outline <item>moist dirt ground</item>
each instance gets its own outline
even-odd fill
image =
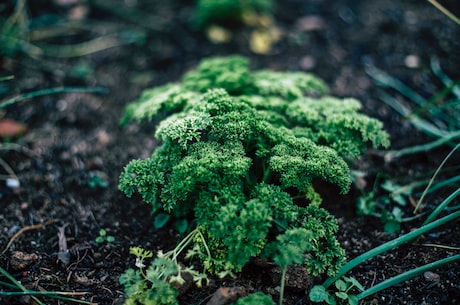
[[[44,53],[29,49],[0,57],[0,76],[14,76],[14,79],[0,82],[1,99],[42,89],[69,86],[106,89],[106,93],[72,92],[48,94],[25,100],[1,109],[0,120],[24,124],[27,130],[20,135],[4,137],[0,147],[0,265],[28,288],[40,291],[68,291],[84,293],[73,298],[104,305],[124,303],[123,288],[118,281],[120,274],[135,263],[128,247],[138,246],[155,251],[172,249],[179,236],[171,225],[155,231],[149,206],[136,197],[129,199],[117,189],[118,176],[130,159],[148,157],[156,146],[151,127],[142,124],[118,125],[124,108],[146,88],[180,80],[180,75],[196,66],[203,57],[239,54],[250,57],[252,67],[288,71],[303,71],[315,73],[329,84],[333,95],[354,97],[362,100],[364,112],[383,121],[392,139],[392,149],[398,149],[435,140],[418,130],[379,98],[380,88],[366,72],[366,67],[374,66],[405,83],[427,99],[444,88],[430,68],[430,60],[438,59],[443,71],[453,79],[460,78],[460,28],[426,1],[348,1],[296,0],[278,1],[274,16],[278,39],[265,55],[251,51],[251,26],[232,28],[229,42],[218,43],[190,25],[189,20],[193,12],[193,1],[77,1],[77,5],[67,5],[65,1],[40,1],[28,1],[28,16],[36,26],[30,33],[30,43],[40,46]],[[358,160],[351,162],[351,168],[364,174],[345,197],[325,194],[324,206],[337,217],[340,227],[338,237],[349,259],[422,225],[423,217],[403,224],[399,232],[391,234],[385,232],[379,218],[357,216],[356,202],[362,191],[371,192],[378,175],[402,184],[429,179],[452,147],[446,146],[424,153],[415,154],[392,160],[384,160],[379,152],[370,151]],[[366,288],[405,271],[458,253],[460,245],[460,223],[458,219],[424,235],[415,242],[385,253],[354,269],[351,274]],[[449,265],[392,287],[362,300],[361,304],[458,304],[460,300],[460,266]],[[272,267],[250,264],[235,278],[213,279],[208,287],[200,289],[192,287],[180,297],[181,304],[206,304],[219,287],[241,287],[245,293],[260,291],[278,298],[279,275]],[[285,305],[310,304],[306,295],[308,288],[291,272],[294,283],[286,289]],[[446,190],[430,194],[424,201],[423,209],[429,211],[450,193]],[[30,297],[0,296],[0,304],[36,304]],[[1,2],[0,11],[2,19],[11,16],[14,5]],[[114,238],[113,242],[96,242],[101,228]],[[455,0],[441,2],[458,17],[460,10]],[[445,168],[458,168],[460,158],[456,153],[446,163]],[[0,292],[13,290],[4,276],[0,276]],[[410,107],[410,101],[388,88],[387,92]],[[420,196],[420,189],[408,195],[409,202],[416,203]],[[38,297],[47,304],[69,304],[69,302]],[[412,216],[413,203],[402,208],[405,216]],[[21,186],[15,187],[9,184],[17,178]],[[71,50],[56,46],[75,45]]]

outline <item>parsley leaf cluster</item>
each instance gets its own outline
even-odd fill
[[[341,99],[328,96],[325,83],[313,75],[299,72],[251,71],[247,59],[240,56],[227,57],[206,59],[194,70],[184,76],[181,83],[146,90],[138,100],[128,105],[122,121],[124,125],[133,120],[152,125],[159,143],[150,158],[130,161],[120,176],[119,187],[128,197],[138,192],[145,201],[151,204],[154,212],[161,210],[193,215],[196,226],[203,233],[193,241],[198,253],[211,253],[202,257],[202,262],[209,272],[220,274],[239,272],[252,258],[263,255],[268,257],[283,267],[288,264],[303,264],[312,275],[326,273],[332,277],[344,263],[345,255],[336,238],[337,220],[320,206],[321,197],[316,188],[317,180],[336,187],[341,194],[349,190],[351,181],[346,158],[359,156],[370,145],[376,147],[389,145],[388,134],[383,130],[382,123],[359,112],[361,105],[356,99]]]

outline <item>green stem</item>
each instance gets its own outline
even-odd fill
[[[26,295],[35,296],[45,296],[51,298],[57,299],[74,302],[84,304],[94,304],[94,303],[87,301],[75,299],[73,298],[65,297],[62,295],[68,295],[73,293],[62,292],[56,291],[41,291],[11,292],[0,291],[0,296],[22,296]]]
[[[454,81],[442,71],[439,60],[435,57],[432,57],[430,61],[430,66],[433,72],[441,81],[446,87],[452,87],[452,92],[458,100],[459,98],[460,100],[460,86],[456,86],[460,81],[458,80],[454,82]]]
[[[459,217],[460,217],[460,210],[421,227],[409,233],[403,235],[395,239],[383,244],[364,253],[350,261],[341,268],[338,273],[335,277],[328,278],[323,284],[324,287],[327,288],[338,279],[355,267],[367,260],[368,260],[382,253],[397,247],[403,244],[411,241],[417,237],[433,229]]]
[[[447,131],[440,129],[433,124],[427,121],[416,115],[412,114],[412,111],[394,98],[385,92],[381,92],[379,95],[380,99],[391,107],[398,112],[411,123],[414,127],[428,135],[433,136],[438,138],[442,138],[449,134]]]
[[[440,267],[447,264],[458,261],[460,260],[460,254],[453,256],[436,261],[422,266],[403,273],[382,282],[364,291],[357,295],[358,301],[366,297],[374,294],[389,287],[396,285],[402,282],[406,281],[415,277],[426,271],[432,270]]]
[[[35,91],[28,93],[21,94],[15,97],[1,101],[0,104],[0,110],[10,105],[26,99],[33,98],[45,95],[62,93],[75,92],[99,93],[106,93],[109,91],[105,88],[101,87],[88,88],[90,87],[68,87],[65,86],[61,87],[49,88]]]
[[[433,221],[439,213],[443,211],[449,203],[453,201],[454,199],[460,195],[460,188],[459,188],[455,191],[449,196],[440,204],[438,206],[427,218],[423,224],[424,225],[425,225]]]
[[[283,267],[282,270],[281,281],[280,288],[279,305],[281,305],[283,304],[284,294],[285,285],[285,281],[287,270],[287,266]]]
[[[431,178],[427,186],[421,196],[414,210],[414,214],[417,211],[427,193],[429,188],[430,188],[441,169],[454,152],[460,147],[460,143],[458,143],[449,153],[444,159],[436,170],[432,177]],[[423,223],[426,224],[426,223],[427,222]]]
[[[14,76],[11,75],[11,76],[0,77],[0,82],[14,79]]]
[[[26,293],[31,291],[26,288],[19,282],[10,274],[4,269],[1,266],[0,268],[0,273],[3,275],[15,285],[21,290]],[[34,301],[38,304],[40,305],[44,305],[43,303],[34,296],[31,296]]]
[[[442,181],[437,183],[437,184],[432,186],[428,191],[427,193],[432,193],[438,189],[439,189],[445,186],[451,186],[460,181],[460,175],[458,175],[453,177]]]
[[[433,149],[445,144],[457,138],[460,138],[460,130],[458,131],[452,132],[432,142],[424,144],[406,148],[400,150],[394,151],[390,151],[384,154],[384,158],[389,161],[402,156],[423,152],[426,152]]]

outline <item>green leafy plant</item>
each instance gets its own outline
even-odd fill
[[[179,293],[178,288],[185,283],[184,277],[188,276],[199,288],[204,283],[209,281],[205,272],[200,272],[194,269],[193,266],[185,267],[178,262],[179,256],[195,239],[203,238],[202,234],[199,229],[195,229],[190,233],[172,250],[165,253],[159,251],[146,269],[147,261],[155,256],[151,251],[137,247],[130,248],[130,253],[136,256],[136,269],[131,268],[125,271],[120,277],[120,282],[125,288],[125,293],[127,297],[125,304],[129,305],[134,304],[156,304],[161,305],[178,304],[177,297]],[[209,251],[202,253],[199,247],[195,246],[189,250],[185,257],[191,259],[197,255],[210,257]]]
[[[363,195],[358,198],[357,203],[357,211],[359,216],[371,216],[379,218],[383,224],[385,232],[390,233],[396,233],[400,231],[401,225],[402,223],[414,220],[424,215],[422,214],[414,216],[405,216],[404,210],[409,207],[409,203],[417,193],[416,190],[428,183],[426,180],[418,181],[404,185],[399,184],[392,179],[388,177],[381,183],[380,182],[381,175],[378,175],[375,181],[373,190],[369,192],[362,191]]]
[[[334,275],[344,263],[344,252],[336,239],[337,221],[327,211],[320,207],[321,199],[318,186],[336,188],[338,193],[346,193],[349,189],[351,181],[346,159],[360,155],[368,146],[386,146],[390,143],[381,122],[359,113],[360,103],[354,99],[340,99],[326,95],[328,87],[314,75],[297,72],[251,71],[247,60],[239,55],[227,58],[211,58],[200,63],[197,69],[186,74],[180,83],[146,90],[138,100],[128,105],[122,123],[126,124],[132,120],[153,122],[160,143],[149,159],[131,161],[120,176],[119,187],[128,197],[138,192],[146,202],[152,205],[153,212],[178,213],[182,215],[192,214],[197,228],[202,233],[193,240],[193,249],[207,271],[222,276],[238,272],[254,257],[264,255],[273,260],[284,270],[290,263],[302,264],[313,275],[325,274]]]
[[[102,188],[107,188],[109,184],[105,177],[102,175],[96,173],[92,173],[89,175],[88,182],[87,180],[88,185],[91,189]]]
[[[311,290],[309,294],[310,300],[317,303],[321,302],[333,305],[343,303],[353,305],[358,305],[358,299],[356,295],[350,293],[351,290],[355,290],[364,291],[363,287],[355,278],[343,276],[342,278],[335,281],[334,285],[337,291],[332,295],[325,287],[320,285],[314,286]]]

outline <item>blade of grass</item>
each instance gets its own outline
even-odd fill
[[[424,112],[430,112],[434,115],[433,119],[443,120],[449,122],[455,114],[451,112],[453,111],[451,104],[449,109],[447,106],[446,112],[443,112],[444,108],[446,108],[442,106],[446,106],[444,102],[447,98],[450,93],[456,88],[457,88],[460,81],[455,81],[457,82],[452,83],[448,86],[446,86],[438,92],[432,96],[422,105],[417,109],[413,111],[413,115],[416,114],[418,115]]]
[[[422,194],[413,212],[416,213],[416,212],[420,206],[429,189],[433,183],[436,177],[440,171],[441,169],[450,157],[460,146],[460,141],[449,153],[444,159],[438,167],[437,169],[431,178],[426,188]]]
[[[24,93],[12,98],[6,99],[0,102],[0,110],[10,105],[27,99],[34,98],[40,96],[52,94],[65,93],[74,92],[97,93],[101,93],[103,94],[108,93],[108,89],[101,87],[96,87],[92,88],[88,87],[69,87],[63,86],[65,87],[58,87],[39,90],[34,91],[29,93]]]
[[[443,100],[451,92],[458,89],[458,84],[442,74],[444,79],[445,87],[441,91],[434,95],[428,100],[397,79],[380,70],[374,66],[370,65],[365,68],[366,73],[381,87],[390,88],[395,90],[419,106],[419,108],[413,111],[403,105],[393,97],[385,96],[381,99],[397,111],[403,116],[407,118],[416,126],[434,135],[440,136],[444,134],[448,124],[457,121],[450,108],[443,112],[442,107],[433,107],[433,104]],[[430,114],[428,117],[434,122],[442,128],[438,129],[434,125],[423,119],[418,114],[424,111]],[[440,69],[435,71],[438,73],[442,73]]]
[[[6,76],[4,77],[0,77],[0,82],[14,79],[14,76]]]
[[[399,102],[394,98],[386,93],[382,92],[378,95],[384,102],[395,110],[401,115],[410,121],[416,128],[429,135],[437,137],[444,137],[449,132],[440,129],[426,120],[423,119],[416,115],[413,115],[411,110]]]
[[[431,193],[445,186],[449,186],[460,181],[460,175],[458,175],[453,177],[442,181],[437,183],[437,184],[432,186],[427,192],[428,193],[426,194]]]
[[[413,101],[419,105],[423,105],[425,102],[425,98],[397,79],[380,70],[373,65],[369,65],[365,67],[365,72],[372,78],[382,87],[391,88],[399,92],[406,97]]]
[[[429,151],[450,142],[455,139],[460,138],[460,130],[452,132],[447,135],[443,136],[436,140],[432,142],[420,145],[405,148],[398,150],[392,150],[384,153],[384,159],[387,161],[392,161],[393,159],[408,155]]]
[[[436,261],[411,270],[391,278],[380,283],[358,294],[356,297],[360,300],[366,297],[374,294],[380,291],[398,284],[413,278],[427,271],[436,269],[443,266],[460,260],[460,254],[453,256]]]
[[[14,289],[18,289],[22,291],[6,291],[0,290],[0,296],[18,296],[29,295],[37,304],[42,305],[46,305],[39,300],[38,300],[36,296],[45,296],[50,298],[59,299],[65,301],[69,301],[78,303],[92,305],[96,303],[87,301],[75,299],[67,296],[75,296],[80,295],[80,296],[88,294],[87,292],[73,292],[51,291],[39,291],[29,290],[26,288],[9,273],[4,269],[0,266],[0,273],[14,284],[7,283],[0,280],[0,286],[8,287]]]
[[[460,217],[460,211],[458,211],[432,222],[417,229],[409,233],[403,235],[395,239],[383,244],[364,253],[353,259],[343,266],[335,277],[328,278],[323,284],[324,287],[327,288],[333,283],[341,277],[352,269],[365,261],[374,257],[382,253],[397,247],[403,244],[411,241],[417,237],[435,228]]]
[[[29,290],[26,288],[19,282],[10,274],[4,269],[1,266],[0,269],[0,274],[4,275],[10,281],[21,290],[24,292],[28,292]],[[39,305],[44,305],[43,303],[34,296],[31,296],[32,299]]]
[[[454,83],[455,82],[441,70],[440,62],[437,58],[433,57],[430,62],[430,66],[433,72],[442,82],[446,87],[450,87],[456,83],[458,85],[458,80]],[[452,93],[458,98],[456,99],[460,99],[460,86],[455,86],[452,89]]]
[[[440,213],[447,207],[447,205],[460,195],[460,188],[459,188],[450,195],[440,204],[438,206],[427,218],[424,222],[423,225],[425,225],[433,221],[439,214]]]
[[[88,55],[108,49],[132,43],[132,41],[124,39],[118,35],[106,35],[108,36],[103,36],[87,41],[80,43],[65,45],[47,45],[43,44],[39,45],[28,44],[34,48],[30,48],[29,53],[34,52],[29,55],[36,56],[46,56],[60,58],[71,58],[80,57]]]
[[[69,297],[65,297],[64,295],[79,295],[81,294],[75,292],[71,292],[49,291],[35,291],[29,290],[25,292],[10,292],[0,291],[0,296],[22,296],[26,295],[33,296],[41,296],[56,299],[83,304],[93,305],[95,303],[88,301],[81,300]],[[81,295],[86,294],[88,293],[82,293]]]

